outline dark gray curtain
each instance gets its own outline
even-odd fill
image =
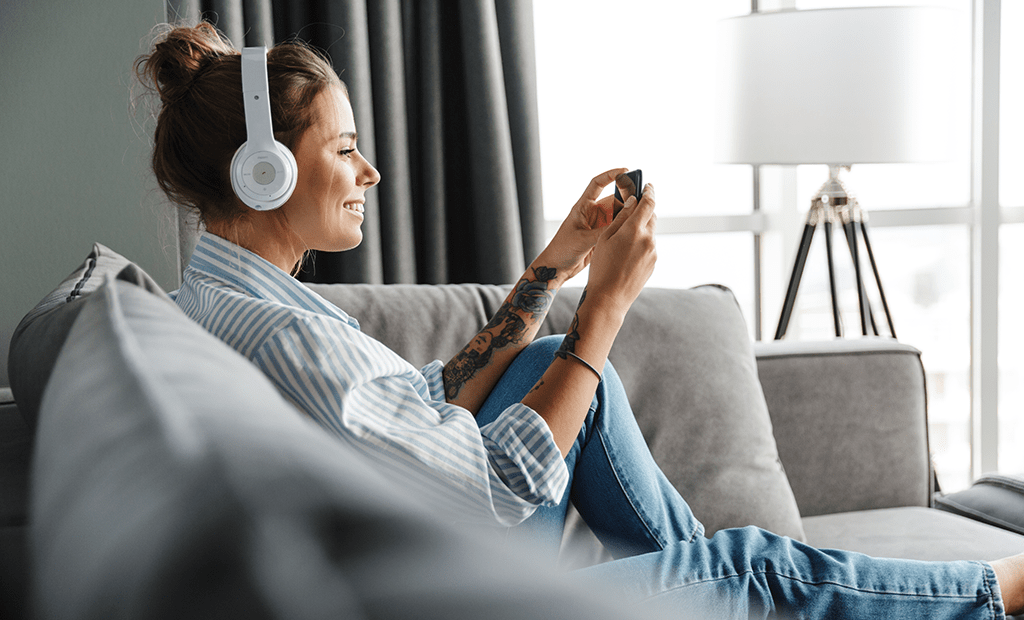
[[[327,52],[349,91],[360,138],[360,149],[382,174],[380,186],[368,194],[361,247],[345,253],[318,253],[302,277],[314,282],[425,283],[469,282],[505,283],[514,281],[543,246],[543,228],[532,5],[529,0],[168,0],[168,19],[194,20],[200,15],[214,23],[239,47],[299,38]]]

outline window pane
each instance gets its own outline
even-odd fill
[[[1024,39],[1019,35],[1024,29],[1024,2],[1002,2],[1001,15],[1001,27],[1000,134],[1000,201],[1003,206],[1024,206],[1024,131],[1024,116],[1020,112],[1020,103],[1024,97]]]
[[[1024,452],[1021,447],[1024,436],[1024,349],[1024,323],[1020,318],[1024,304],[1024,287],[1021,286],[1019,272],[1015,267],[1024,263],[1024,224],[1002,225],[1000,233],[999,342],[999,471],[1010,474],[1024,473]]]
[[[736,297],[748,326],[752,339],[754,335],[753,237],[751,233],[740,232],[736,233],[662,234],[656,236],[658,257],[656,268],[647,284],[646,288],[687,288],[704,284],[721,284],[731,289]],[[589,272],[589,267],[567,282],[566,286],[585,286]]]
[[[658,262],[654,273],[648,283],[647,287],[674,288],[687,288],[704,284],[721,284],[731,289],[736,297],[745,318],[752,339],[754,335],[754,324],[753,237],[751,233],[738,232],[734,233],[664,234],[657,236]]]
[[[931,226],[900,228],[873,228],[869,226],[869,237],[899,340],[921,350],[926,373],[931,447],[941,487],[947,491],[964,488],[970,483],[970,336],[969,231],[963,226]],[[834,337],[823,234],[819,229],[812,244],[787,337],[797,339],[826,339]],[[837,233],[834,238],[834,259],[844,332],[848,337],[860,333],[854,272],[845,238]],[[867,261],[864,257],[866,283],[880,331],[885,335],[884,317]]]
[[[546,0],[535,8],[537,68],[545,214],[548,219],[561,219],[595,174],[623,165],[644,170],[644,180],[657,186],[660,216],[750,212],[752,205],[752,179],[749,165],[714,165],[714,110],[715,72],[716,24],[720,19],[749,12],[750,0],[716,0],[712,2],[665,2],[661,0],[636,0],[625,5],[619,1]]]

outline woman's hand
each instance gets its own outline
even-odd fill
[[[577,274],[590,263],[593,250],[601,234],[601,230],[612,222],[612,195],[599,200],[603,189],[613,182],[617,176],[627,171],[627,168],[617,168],[605,172],[593,178],[590,183],[559,228],[552,240],[538,258],[540,264],[556,268],[560,277],[564,277],[563,281]]]
[[[648,183],[638,204],[634,197],[629,197],[620,213],[613,218],[611,201],[597,201],[600,191],[626,169],[616,169],[595,177],[559,231],[566,234],[560,241],[566,246],[556,245],[554,239],[550,247],[567,247],[578,252],[580,265],[590,264],[589,280],[568,331],[554,359],[541,379],[521,402],[535,411],[546,421],[563,455],[569,453],[588,411],[600,374],[591,371],[603,367],[627,312],[653,271],[656,258],[654,235],[656,217],[654,213],[655,200],[653,187]]]
[[[635,197],[630,197],[617,217],[599,232],[598,240],[592,254],[591,266],[587,288],[591,299],[597,303],[610,304],[610,308],[624,315],[638,295],[653,272],[657,257],[654,236],[657,217],[655,213],[655,193],[652,185],[648,184],[644,189],[641,200],[637,203]]]

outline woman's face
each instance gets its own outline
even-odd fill
[[[380,181],[380,174],[362,156],[356,149],[356,131],[352,109],[348,99],[341,89],[331,86],[315,97],[313,104],[316,121],[299,139],[294,152],[298,170],[296,187],[290,199],[281,207],[293,231],[297,233],[308,248],[325,251],[341,251],[356,247],[362,240],[361,224],[363,220],[364,192]]]

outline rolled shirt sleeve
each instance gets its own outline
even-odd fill
[[[568,481],[568,472],[560,451],[546,422],[532,409],[517,402],[503,411],[496,420],[482,427],[481,432],[492,466],[505,485],[512,489],[521,497],[531,503],[541,505],[553,505],[561,499]]]
[[[444,386],[443,372],[444,364],[441,360],[434,360],[422,368],[420,372],[423,376],[426,382],[430,399],[436,401],[446,401]]]

